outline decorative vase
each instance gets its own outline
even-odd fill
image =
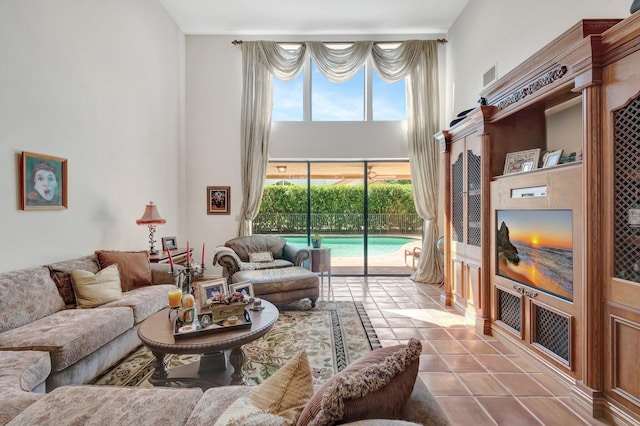
[[[312,240],[312,247],[315,248],[320,248],[321,246],[321,241],[317,240]]]

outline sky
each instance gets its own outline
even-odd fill
[[[572,249],[572,239],[573,231],[571,210],[501,210],[497,212],[497,229],[499,229],[503,220],[509,229],[511,241],[520,241],[534,245],[541,245],[568,249]]]
[[[343,83],[332,83],[322,75],[315,65],[312,65],[311,104],[313,121],[364,121],[365,83],[365,72],[364,66],[354,77]],[[373,89],[373,120],[392,120],[397,121],[406,119],[406,106],[405,83],[404,79],[391,85],[382,81],[374,68],[372,81]],[[303,73],[301,72],[295,79],[289,82],[283,82],[274,78],[273,121],[303,121]]]

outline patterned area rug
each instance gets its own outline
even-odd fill
[[[316,308],[310,308],[309,301],[279,306],[280,315],[271,331],[260,339],[244,346],[246,360],[243,371],[248,384],[259,384],[276,371],[300,350],[306,350],[314,378],[314,384],[321,384],[359,357],[372,350],[380,347],[380,343],[361,302],[318,302]],[[152,387],[148,380],[153,371],[154,356],[143,345],[109,370],[94,380],[92,384],[105,385]],[[194,362],[198,359],[198,355],[168,355],[169,368]]]

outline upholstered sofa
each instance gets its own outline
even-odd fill
[[[145,252],[119,252],[99,251],[90,255],[49,265],[13,271],[0,274],[0,351],[38,351],[49,353],[51,370],[46,379],[46,390],[50,391],[62,385],[88,383],[100,373],[116,363],[140,344],[137,332],[139,324],[149,316],[167,305],[167,292],[175,287],[175,277],[169,273],[169,267],[164,265],[151,265]],[[91,292],[87,293],[90,299],[81,299],[81,307],[100,305],[82,310],[75,305],[77,301],[71,277],[72,271],[81,272],[93,279],[104,279],[107,272],[122,279],[116,284],[122,290],[118,295],[107,297],[108,303],[92,300]]]
[[[317,275],[302,267],[303,262],[309,258],[309,250],[290,243],[281,237],[266,235],[253,235],[231,239],[226,242],[225,246],[216,248],[213,262],[223,267],[223,275],[228,278],[229,283],[252,282],[255,296],[269,301],[275,304],[284,304],[308,298],[313,308],[319,295],[319,279]]]
[[[49,353],[38,351],[0,351],[0,425],[50,425],[73,424],[93,425],[112,424],[143,425],[207,425],[230,424],[229,418],[242,419],[238,424],[246,425],[279,424],[294,424],[305,426],[315,420],[320,424],[344,423],[355,426],[449,425],[448,420],[422,380],[416,379],[418,355],[414,349],[412,360],[403,365],[403,352],[412,350],[408,347],[385,348],[357,361],[320,388],[311,388],[310,370],[304,353],[298,354],[269,379],[258,386],[231,386],[212,388],[203,393],[201,389],[157,388],[150,389],[107,386],[62,386],[46,394],[38,392],[51,367]],[[343,402],[337,412],[332,405],[336,400],[332,395],[338,395]],[[353,393],[355,389],[360,396],[345,398],[344,391]],[[338,415],[342,420],[327,420],[327,413],[334,418]],[[383,413],[380,418],[372,418],[372,413]],[[398,365],[403,367],[391,374]]]

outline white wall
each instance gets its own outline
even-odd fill
[[[241,202],[240,179],[240,118],[242,83],[241,77],[242,67],[241,50],[231,45],[229,37],[204,36],[188,36],[186,47],[186,109],[187,121],[186,132],[188,144],[187,157],[187,184],[186,188],[188,212],[187,235],[192,243],[199,247],[204,242],[208,246],[205,264],[209,275],[221,275],[221,268],[211,266],[214,247],[237,235],[238,222],[236,218],[240,211]],[[230,186],[230,215],[207,215],[207,186]]]
[[[491,66],[496,65],[498,79],[582,19],[589,18],[624,18],[628,16],[632,0],[541,0],[534,2],[522,0],[474,0],[469,3],[450,30],[447,43],[446,121],[449,122],[457,113],[466,109],[476,107],[482,87],[482,76]]]
[[[184,170],[181,166],[184,147],[181,107],[184,94],[184,36],[156,0],[63,1],[27,0],[0,0],[0,180],[2,237],[3,242],[0,254],[0,272],[63,260],[92,253],[96,249],[147,249],[148,229],[135,224],[148,201],[153,200],[168,223],[159,227],[156,236],[184,234],[185,217],[180,196],[185,185]],[[68,158],[69,209],[54,211],[21,211],[19,199],[19,154],[25,151]]]

